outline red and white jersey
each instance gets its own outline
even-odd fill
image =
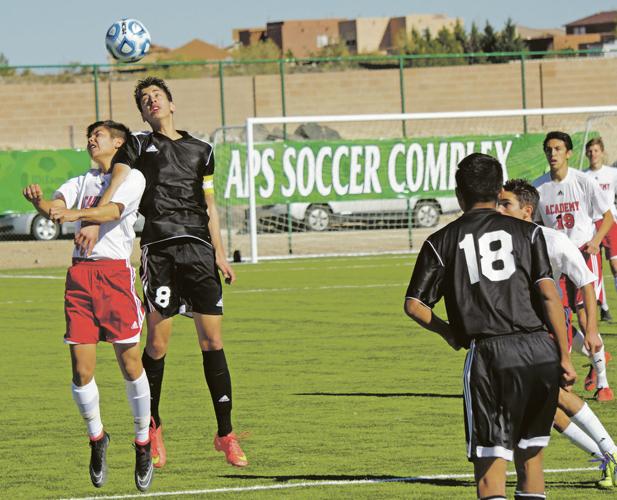
[[[135,233],[133,227],[137,219],[139,203],[145,188],[145,177],[137,170],[132,169],[127,178],[119,187],[110,202],[120,203],[125,207],[119,220],[106,223],[100,225],[99,238],[89,258],[94,260],[105,259],[130,259]],[[54,193],[54,198],[63,198],[68,208],[84,209],[96,206],[109,183],[111,176],[97,169],[91,169],[83,175],[69,179]],[[77,247],[72,254],[74,258],[82,258]],[[76,232],[81,226],[81,222],[76,222]]]
[[[558,231],[545,226],[541,226],[544,237],[546,242],[547,250],[553,273],[553,278],[555,283],[559,283],[560,276],[564,274],[572,281],[576,288],[580,288],[587,284],[592,283],[596,281],[596,277],[588,267],[582,254],[575,244],[568,238],[564,232]]]
[[[583,172],[596,180],[611,206],[611,211],[615,219],[617,220],[617,209],[615,206],[615,198],[617,195],[617,168],[604,165],[597,170],[593,170],[590,168],[583,170]],[[594,214],[594,221],[602,218],[603,213]]]
[[[604,194],[595,180],[575,168],[568,168],[568,173],[562,181],[553,181],[550,176],[550,172],[536,179],[533,184],[538,189],[540,197],[536,217],[540,218],[543,225],[564,232],[575,245],[579,248],[592,239],[595,233],[594,218],[595,213],[603,214],[611,208]]]

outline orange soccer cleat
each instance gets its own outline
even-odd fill
[[[216,433],[214,440],[214,444],[215,450],[225,452],[227,462],[232,465],[239,467],[244,467],[248,465],[247,459],[239,444],[238,440],[235,434],[233,432],[220,438]]]
[[[162,422],[159,427],[156,427],[154,419],[152,417],[149,430],[149,435],[151,446],[152,463],[155,468],[162,468],[166,463],[166,451],[163,439]]]
[[[611,401],[614,399],[613,390],[609,387],[605,387],[597,390],[594,396],[595,399],[602,402]]]

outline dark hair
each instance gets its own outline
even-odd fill
[[[586,144],[585,147],[585,151],[587,151],[591,146],[595,145],[599,145],[602,151],[606,150],[605,149],[603,141],[601,137],[591,138]]]
[[[108,129],[112,138],[120,138],[126,141],[131,133],[128,127],[121,123],[110,120],[106,120],[102,121],[98,121],[91,124],[87,127],[87,138],[89,138],[95,129],[102,126]]]
[[[164,80],[156,77],[147,77],[138,81],[134,91],[134,95],[135,101],[140,112],[142,111],[141,104],[142,93],[143,89],[151,86],[155,86],[161,89],[166,95],[169,101],[172,102],[173,100],[171,92]]]
[[[550,131],[546,136],[543,142],[543,149],[546,149],[547,144],[551,139],[555,139],[560,140],[564,142],[567,150],[573,150],[573,145],[572,140],[569,134],[559,131]]]
[[[455,175],[458,192],[463,199],[466,205],[470,206],[477,202],[494,201],[496,202],[503,183],[503,173],[501,165],[498,160],[489,155],[478,153],[472,153],[459,162],[457,171]]]
[[[536,188],[525,179],[510,179],[504,184],[503,189],[514,194],[518,200],[521,207],[528,205],[532,207],[532,219],[535,214],[540,198],[539,194]]]

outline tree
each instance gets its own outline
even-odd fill
[[[496,33],[494,29],[488,21],[487,21],[485,26],[483,35],[481,39],[481,51],[486,53],[490,53],[498,51],[498,33]]]
[[[520,52],[524,51],[526,47],[524,42],[517,32],[516,27],[509,17],[503,28],[499,33],[497,39],[497,50],[501,52]]]

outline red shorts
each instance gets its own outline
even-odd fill
[[[588,267],[596,277],[593,283],[596,299],[598,303],[602,303],[604,295],[602,283],[602,264],[601,253],[593,255],[582,252],[584,258]],[[583,305],[583,299],[581,290],[576,288],[574,284],[563,274],[560,279],[560,286],[562,291],[563,305],[568,306],[574,310]]]
[[[87,260],[74,262],[67,272],[65,295],[66,332],[64,342],[70,344],[96,344],[99,340],[115,343],[139,343],[144,315],[144,309],[135,289],[135,271],[126,260]]]
[[[608,232],[602,240],[601,245],[604,249],[605,255],[606,260],[617,259],[617,222],[614,222]],[[595,221],[596,231],[601,226],[602,220]]]

